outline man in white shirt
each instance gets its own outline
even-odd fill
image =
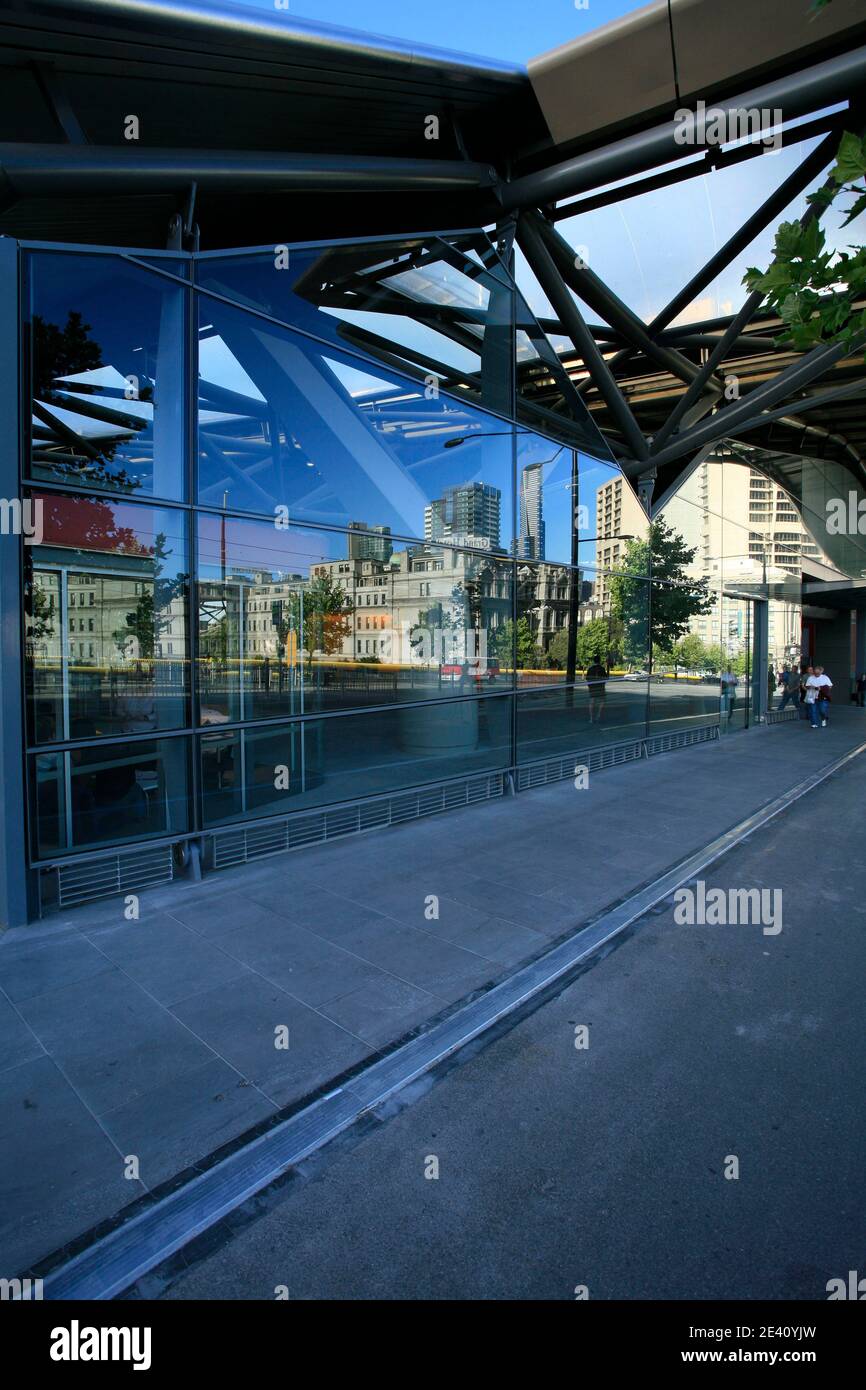
[[[826,727],[830,701],[830,693],[833,684],[825,673],[823,666],[816,666],[813,675],[809,676],[806,682],[806,701],[809,708],[810,721],[813,728],[819,727],[819,719],[821,727]]]

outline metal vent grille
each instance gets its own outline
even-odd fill
[[[768,711],[766,715],[766,723],[771,724],[799,719],[799,710],[795,707],[787,707],[783,710]]]
[[[640,740],[633,740],[604,747],[581,750],[554,758],[525,765],[517,769],[516,782],[518,791],[528,790],[560,780],[575,778],[577,767],[584,767],[593,772],[641,759],[642,753],[642,744]]]
[[[62,907],[69,907],[106,897],[138,891],[171,882],[174,874],[172,846],[168,845],[134,851],[130,853],[84,859],[57,867],[58,904]]]
[[[716,739],[720,736],[718,724],[713,724],[694,729],[680,731],[654,736],[645,740],[645,749],[648,756]]]
[[[283,821],[214,834],[213,857],[214,868],[223,869],[255,859],[334,840],[373,829],[398,824],[503,796],[506,776],[502,773],[493,773],[456,781],[428,786],[389,797],[382,797],[306,815],[299,814]]]

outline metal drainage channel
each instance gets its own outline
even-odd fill
[[[762,826],[866,751],[866,741],[765,805],[614,908],[446,1020],[367,1068],[343,1087],[323,1097],[107,1235],[44,1279],[44,1298],[51,1300],[106,1300],[115,1297],[195,1238],[372,1110],[574,970],[642,916]]]

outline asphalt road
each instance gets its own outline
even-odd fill
[[[642,921],[635,932],[552,1000],[420,1090],[411,1103],[319,1156],[230,1241],[193,1266],[162,1296],[174,1299],[273,1299],[279,1285],[294,1299],[572,1299],[581,1284],[592,1299],[826,1299],[826,1281],[866,1267],[866,1144],[864,1140],[864,980],[866,976],[866,858],[863,854],[866,758],[860,758],[734,850],[705,875],[706,887],[782,889],[782,931],[771,936],[759,924],[678,926],[670,903]],[[575,1027],[588,1025],[589,1048],[575,1048]]]

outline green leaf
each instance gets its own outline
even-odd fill
[[[796,294],[789,294],[781,303],[779,307],[779,314],[783,321],[789,324],[793,324],[803,320],[803,302],[800,296]]]
[[[777,262],[770,266],[769,270],[755,282],[755,289],[761,290],[766,294],[771,294],[789,287],[792,281],[792,271],[789,265]]]
[[[853,205],[848,211],[844,221],[841,225],[845,227],[866,209],[866,191],[858,197]]]
[[[777,230],[774,249],[777,258],[788,260],[798,255],[802,231],[799,221],[782,223]]]
[[[859,180],[866,174],[866,152],[863,141],[855,135],[847,131],[842,138],[837,156],[837,162],[831,172],[837,183],[842,184]]]

